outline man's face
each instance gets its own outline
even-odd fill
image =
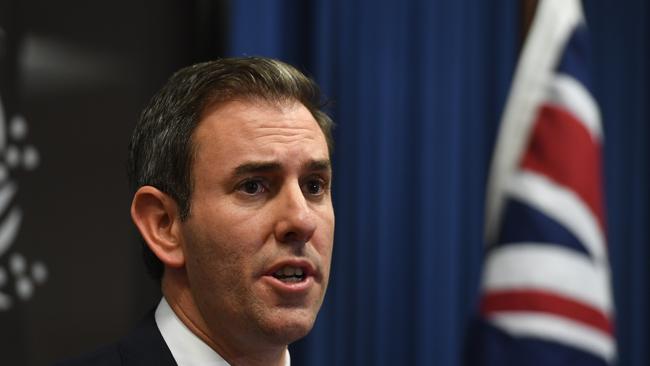
[[[331,169],[327,144],[324,135],[308,110],[300,103],[270,104],[261,100],[229,102],[207,111],[194,133],[195,155],[193,167],[193,185],[190,216],[181,226],[187,274],[191,293],[211,336],[223,337],[246,344],[287,344],[304,336],[311,328],[322,302],[328,280],[333,242],[334,216],[330,192]]]

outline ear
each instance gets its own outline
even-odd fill
[[[171,197],[154,187],[150,186],[142,186],[137,191],[134,196],[131,207],[131,217],[148,246],[152,251],[164,265],[175,268],[179,268],[183,266],[185,262],[183,250],[181,243],[180,219],[178,213],[178,205]]]

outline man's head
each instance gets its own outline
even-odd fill
[[[310,79],[291,66],[273,59],[252,57],[248,58],[230,58],[196,64],[177,71],[153,98],[143,112],[133,133],[129,148],[129,156],[127,169],[130,185],[133,192],[142,186],[148,185],[158,188],[173,198],[179,206],[181,221],[190,214],[193,181],[191,171],[195,156],[193,134],[207,108],[218,106],[231,100],[257,99],[275,103],[297,101],[306,107],[312,114],[325,136],[331,154],[333,147],[331,132],[333,124],[330,118],[320,109],[323,104],[318,86]],[[143,248],[144,261],[151,275],[158,280],[162,277],[164,266],[145,244]]]
[[[334,220],[330,191],[331,120],[319,109],[320,98],[316,84],[291,67],[275,60],[254,58],[220,60],[191,66],[176,73],[145,110],[133,136],[130,147],[129,173],[135,193],[130,212],[150,251],[163,265],[163,292],[181,319],[213,347],[233,357],[254,349],[285,345],[305,335],[313,324],[327,285],[333,240]]]

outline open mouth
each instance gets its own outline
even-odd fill
[[[273,273],[273,277],[283,282],[288,283],[293,283],[300,282],[305,280],[306,276],[302,268],[298,267],[290,266],[286,266],[279,269]]]

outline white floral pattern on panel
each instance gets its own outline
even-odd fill
[[[37,168],[40,162],[40,157],[38,151],[34,146],[24,143],[28,133],[28,124],[22,115],[13,115],[7,122],[0,95],[0,311],[10,310],[16,303],[16,298],[22,301],[29,300],[33,295],[35,286],[42,284],[47,280],[48,272],[46,265],[38,260],[29,262],[22,254],[12,250],[23,219],[23,212],[15,200],[19,188],[17,183],[12,177],[12,172],[21,169],[27,171],[31,171]]]

